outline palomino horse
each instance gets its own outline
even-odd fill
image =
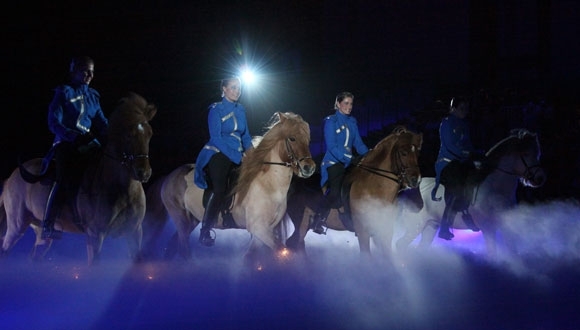
[[[469,210],[475,222],[481,229],[489,256],[494,257],[497,252],[496,236],[500,227],[501,213],[517,205],[517,198],[516,194],[519,182],[525,186],[536,188],[542,186],[546,180],[546,175],[540,164],[541,151],[537,135],[524,129],[513,129],[509,136],[500,141],[487,152],[482,170],[485,177],[475,189]],[[435,185],[435,178],[423,178],[419,188],[424,204],[423,208],[416,212],[407,212],[404,207],[401,218],[404,231],[403,236],[396,241],[397,249],[403,251],[421,234],[421,238],[418,244],[418,248],[425,248],[431,245],[438,228],[446,203],[442,200],[433,200],[432,191]],[[461,217],[457,217],[452,225],[454,229],[468,229]],[[443,197],[444,187],[439,185],[438,194]]]
[[[252,241],[246,256],[248,261],[257,247],[265,245],[277,253],[285,247],[276,232],[276,228],[285,214],[288,189],[293,176],[307,178],[314,173],[316,165],[311,156],[309,148],[310,140],[310,127],[299,115],[290,112],[284,113],[277,112],[273,115],[266,133],[259,139],[254,148],[248,151],[241,164],[237,182],[232,192],[233,200],[231,207],[231,214],[237,228],[246,228],[252,235]],[[204,190],[195,185],[193,180],[194,164],[185,164],[174,170],[164,178],[161,186],[155,184],[151,186],[153,193],[148,194],[148,207],[154,214],[148,214],[145,221],[148,228],[163,228],[168,217],[162,215],[166,212],[173,221],[177,230],[166,252],[165,258],[172,258],[177,252],[185,259],[191,258],[189,239],[192,232],[204,216],[203,198]],[[214,228],[227,229],[221,214]],[[162,202],[166,210],[157,207]],[[174,247],[177,238],[178,251]],[[152,225],[148,222],[153,221],[157,223]]]
[[[78,193],[62,207],[55,224],[55,228],[71,233],[84,233],[87,237],[88,264],[91,265],[99,257],[105,237],[126,235],[131,256],[136,262],[141,258],[142,222],[146,207],[145,193],[142,184],[150,178],[152,172],[148,156],[152,129],[149,122],[156,113],[158,109],[136,93],[130,93],[120,100],[110,117],[106,144],[96,157],[96,161],[88,165],[83,174]],[[52,243],[52,239],[41,239],[41,224],[52,179],[38,175],[36,183],[30,183],[24,180],[17,168],[4,183],[0,204],[0,222],[6,222],[6,229],[2,239],[2,254],[6,254],[24,234],[30,225],[37,236],[31,257],[38,259],[44,256]],[[41,172],[43,159],[33,159],[22,164],[29,177]]]
[[[345,177],[345,186],[350,186],[350,190],[346,191],[343,186],[343,196],[344,204],[347,208],[344,212],[340,212],[336,209],[332,209],[327,219],[328,228],[341,231],[347,230],[355,232],[358,238],[360,252],[370,255],[370,238],[385,255],[390,255],[398,193],[402,190],[417,187],[421,179],[420,170],[418,164],[418,156],[422,143],[422,135],[410,131],[400,125],[389,135],[383,139],[363,157],[361,161],[348,172]],[[288,247],[296,251],[305,252],[305,243],[304,239],[310,226],[310,220],[323,196],[318,181],[306,180],[300,180],[294,186],[288,202],[288,213],[295,227],[293,234],[289,237],[286,243]]]

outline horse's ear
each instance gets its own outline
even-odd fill
[[[399,135],[406,132],[407,131],[405,127],[401,125],[398,126],[393,129],[393,133],[397,135]]]
[[[284,113],[280,112],[276,112],[276,115],[279,123],[283,123],[283,121],[287,119],[286,115]]]
[[[148,104],[146,108],[146,112],[148,120],[150,120],[156,115],[157,111],[157,107],[153,104]]]

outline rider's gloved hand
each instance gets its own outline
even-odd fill
[[[89,132],[87,133],[78,135],[75,140],[74,143],[75,145],[80,146],[84,146],[90,144],[95,138],[93,134]]]
[[[472,151],[471,153],[470,151],[469,157],[470,161],[472,161],[475,167],[475,168],[479,169],[483,166],[482,165],[486,159],[484,152],[480,151]]]

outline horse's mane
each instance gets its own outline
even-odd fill
[[[375,147],[371,149],[363,159],[365,165],[369,167],[379,167],[380,163],[390,155],[397,143],[403,142],[408,140],[410,144],[413,142],[413,138],[416,134],[406,129],[406,126],[399,125],[394,128],[392,132],[377,143]],[[368,174],[370,172],[364,171],[353,171],[349,178],[350,181],[356,181],[360,175]]]
[[[300,132],[300,134],[309,134],[308,125],[301,116],[290,112],[283,113],[277,112],[270,119],[264,128],[266,132],[263,136],[257,136],[253,138],[254,148],[247,151],[239,170],[239,176],[236,184],[232,191],[232,194],[237,194],[237,198],[241,200],[245,197],[252,182],[260,172],[267,171],[269,167],[264,167],[264,160],[280,140],[282,140],[288,137],[288,132]]]
[[[503,139],[498,142],[486,152],[485,156],[491,161],[496,161],[507,152],[511,149],[516,148],[520,148],[523,146],[528,146],[523,144],[523,142],[532,141],[536,143],[537,150],[539,151],[539,143],[537,139],[537,134],[531,132],[526,129],[522,128],[517,128],[511,130],[509,135]]]

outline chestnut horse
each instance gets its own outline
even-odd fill
[[[157,112],[157,108],[135,93],[130,93],[119,101],[110,117],[106,144],[84,171],[78,192],[63,205],[55,223],[55,228],[69,233],[86,234],[87,240],[88,265],[92,265],[99,257],[105,237],[126,235],[131,257],[137,262],[141,257],[142,223],[146,207],[145,193],[142,184],[150,178],[152,172],[149,160],[149,143],[153,133],[149,122]],[[34,230],[36,238],[32,255],[32,259],[41,259],[48,251],[53,239],[41,239],[42,221],[53,177],[50,170],[44,175],[40,175],[44,160],[39,158],[27,161],[20,167],[26,176],[36,178],[34,183],[26,181],[17,167],[4,183],[0,203],[0,222],[5,222],[5,230],[2,234],[2,254],[8,253],[30,226]]]
[[[247,229],[252,235],[250,246],[245,256],[247,261],[251,261],[257,248],[265,245],[276,253],[284,250],[284,243],[277,232],[277,228],[286,211],[287,194],[293,175],[306,178],[312,175],[316,168],[309,149],[310,139],[310,127],[299,115],[289,112],[284,113],[278,112],[273,115],[266,132],[262,137],[254,138],[254,148],[247,152],[239,168],[239,176],[232,192],[233,199],[230,209],[236,228]],[[172,237],[165,255],[166,259],[173,258],[177,252],[185,259],[190,259],[192,255],[189,243],[190,234],[200,222],[204,214],[203,198],[204,190],[195,185],[193,180],[194,164],[186,164],[179,167],[162,179],[162,183],[154,183],[147,195],[148,211],[144,225],[153,230],[160,230],[165,226],[168,216],[174,223],[177,231]],[[227,229],[221,213],[214,228]],[[156,233],[146,233],[147,237],[154,237]]]
[[[387,256],[390,255],[393,232],[397,206],[397,196],[401,190],[417,187],[421,179],[420,171],[418,163],[418,155],[422,145],[422,134],[418,134],[399,126],[390,134],[384,138],[362,158],[359,163],[351,167],[345,176],[345,182],[342,195],[346,209],[332,209],[327,219],[328,228],[334,230],[355,232],[358,239],[360,252],[369,256],[371,251],[371,238],[379,250]],[[318,181],[307,180],[297,180],[290,195],[288,205],[288,214],[294,224],[295,230],[286,242],[287,246],[293,250],[305,253],[305,237],[310,226],[310,219],[314,214],[318,204],[323,196]]]
[[[480,184],[475,189],[469,210],[475,222],[482,232],[488,254],[493,257],[497,254],[496,236],[500,226],[501,213],[517,205],[517,198],[516,194],[519,182],[525,186],[536,188],[542,186],[546,180],[546,175],[540,164],[541,151],[537,135],[524,129],[513,129],[508,136],[500,141],[487,152],[482,170],[486,176]],[[433,200],[431,195],[435,184],[435,178],[423,178],[419,188],[422,196],[424,206],[417,212],[407,212],[404,207],[401,218],[404,234],[396,243],[397,249],[403,251],[421,234],[418,248],[425,248],[430,246],[438,229],[446,203],[442,200]],[[452,225],[454,229],[468,229],[461,217],[457,217]],[[439,185],[438,195],[443,197],[444,187]]]

